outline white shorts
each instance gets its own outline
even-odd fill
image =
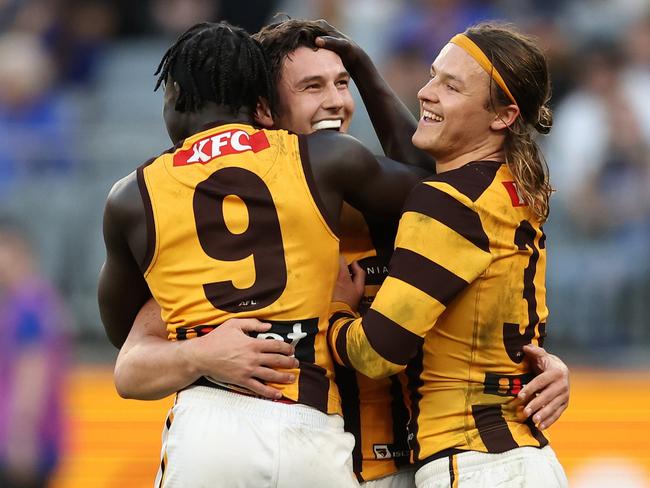
[[[495,454],[472,451],[438,459],[426,464],[416,472],[415,479],[417,488],[567,488],[568,482],[565,474],[550,445],[543,448],[525,447],[513,449],[504,453]]]
[[[377,479],[361,483],[361,488],[416,488],[414,477],[415,475],[415,469],[407,469],[394,474]]]
[[[273,402],[211,387],[195,386],[179,393],[176,403],[170,411],[163,434],[162,461],[154,486],[167,488],[212,487],[299,487],[303,488],[358,487],[358,483],[352,471],[352,453],[355,437],[343,431],[343,418],[337,415],[327,415],[305,405]]]

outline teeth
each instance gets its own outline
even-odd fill
[[[324,129],[340,129],[342,122],[339,118],[336,120],[322,120],[317,122],[312,125],[312,129],[316,131]]]
[[[423,110],[423,117],[429,119],[433,120],[437,122],[440,122],[444,120],[444,118],[432,112],[425,110]]]

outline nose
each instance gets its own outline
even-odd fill
[[[330,110],[338,110],[342,108],[344,104],[343,97],[338,87],[333,84],[328,85],[323,102],[323,108]]]
[[[436,86],[435,79],[431,78],[418,92],[417,96],[420,101],[430,101],[434,102],[438,101]]]

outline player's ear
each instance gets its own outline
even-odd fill
[[[259,97],[254,114],[254,118],[257,123],[264,128],[268,129],[273,127],[274,123],[270,106],[267,100],[263,97]]]
[[[520,114],[520,111],[518,106],[514,104],[511,104],[497,110],[495,117],[493,121],[490,126],[492,130],[502,130],[512,125]]]

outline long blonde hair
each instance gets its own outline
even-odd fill
[[[511,25],[488,23],[481,23],[466,30],[465,34],[478,45],[501,75],[516,100],[520,110],[520,115],[510,127],[505,142],[506,162],[525,201],[540,220],[545,222],[549,212],[549,201],[552,190],[549,180],[548,167],[538,145],[533,137],[533,131],[543,134],[549,133],[552,126],[552,113],[548,104],[551,94],[550,80],[545,56],[535,44],[533,39],[518,32]],[[490,104],[493,109],[495,105],[508,105],[512,102],[496,83],[491,83],[491,91]]]

